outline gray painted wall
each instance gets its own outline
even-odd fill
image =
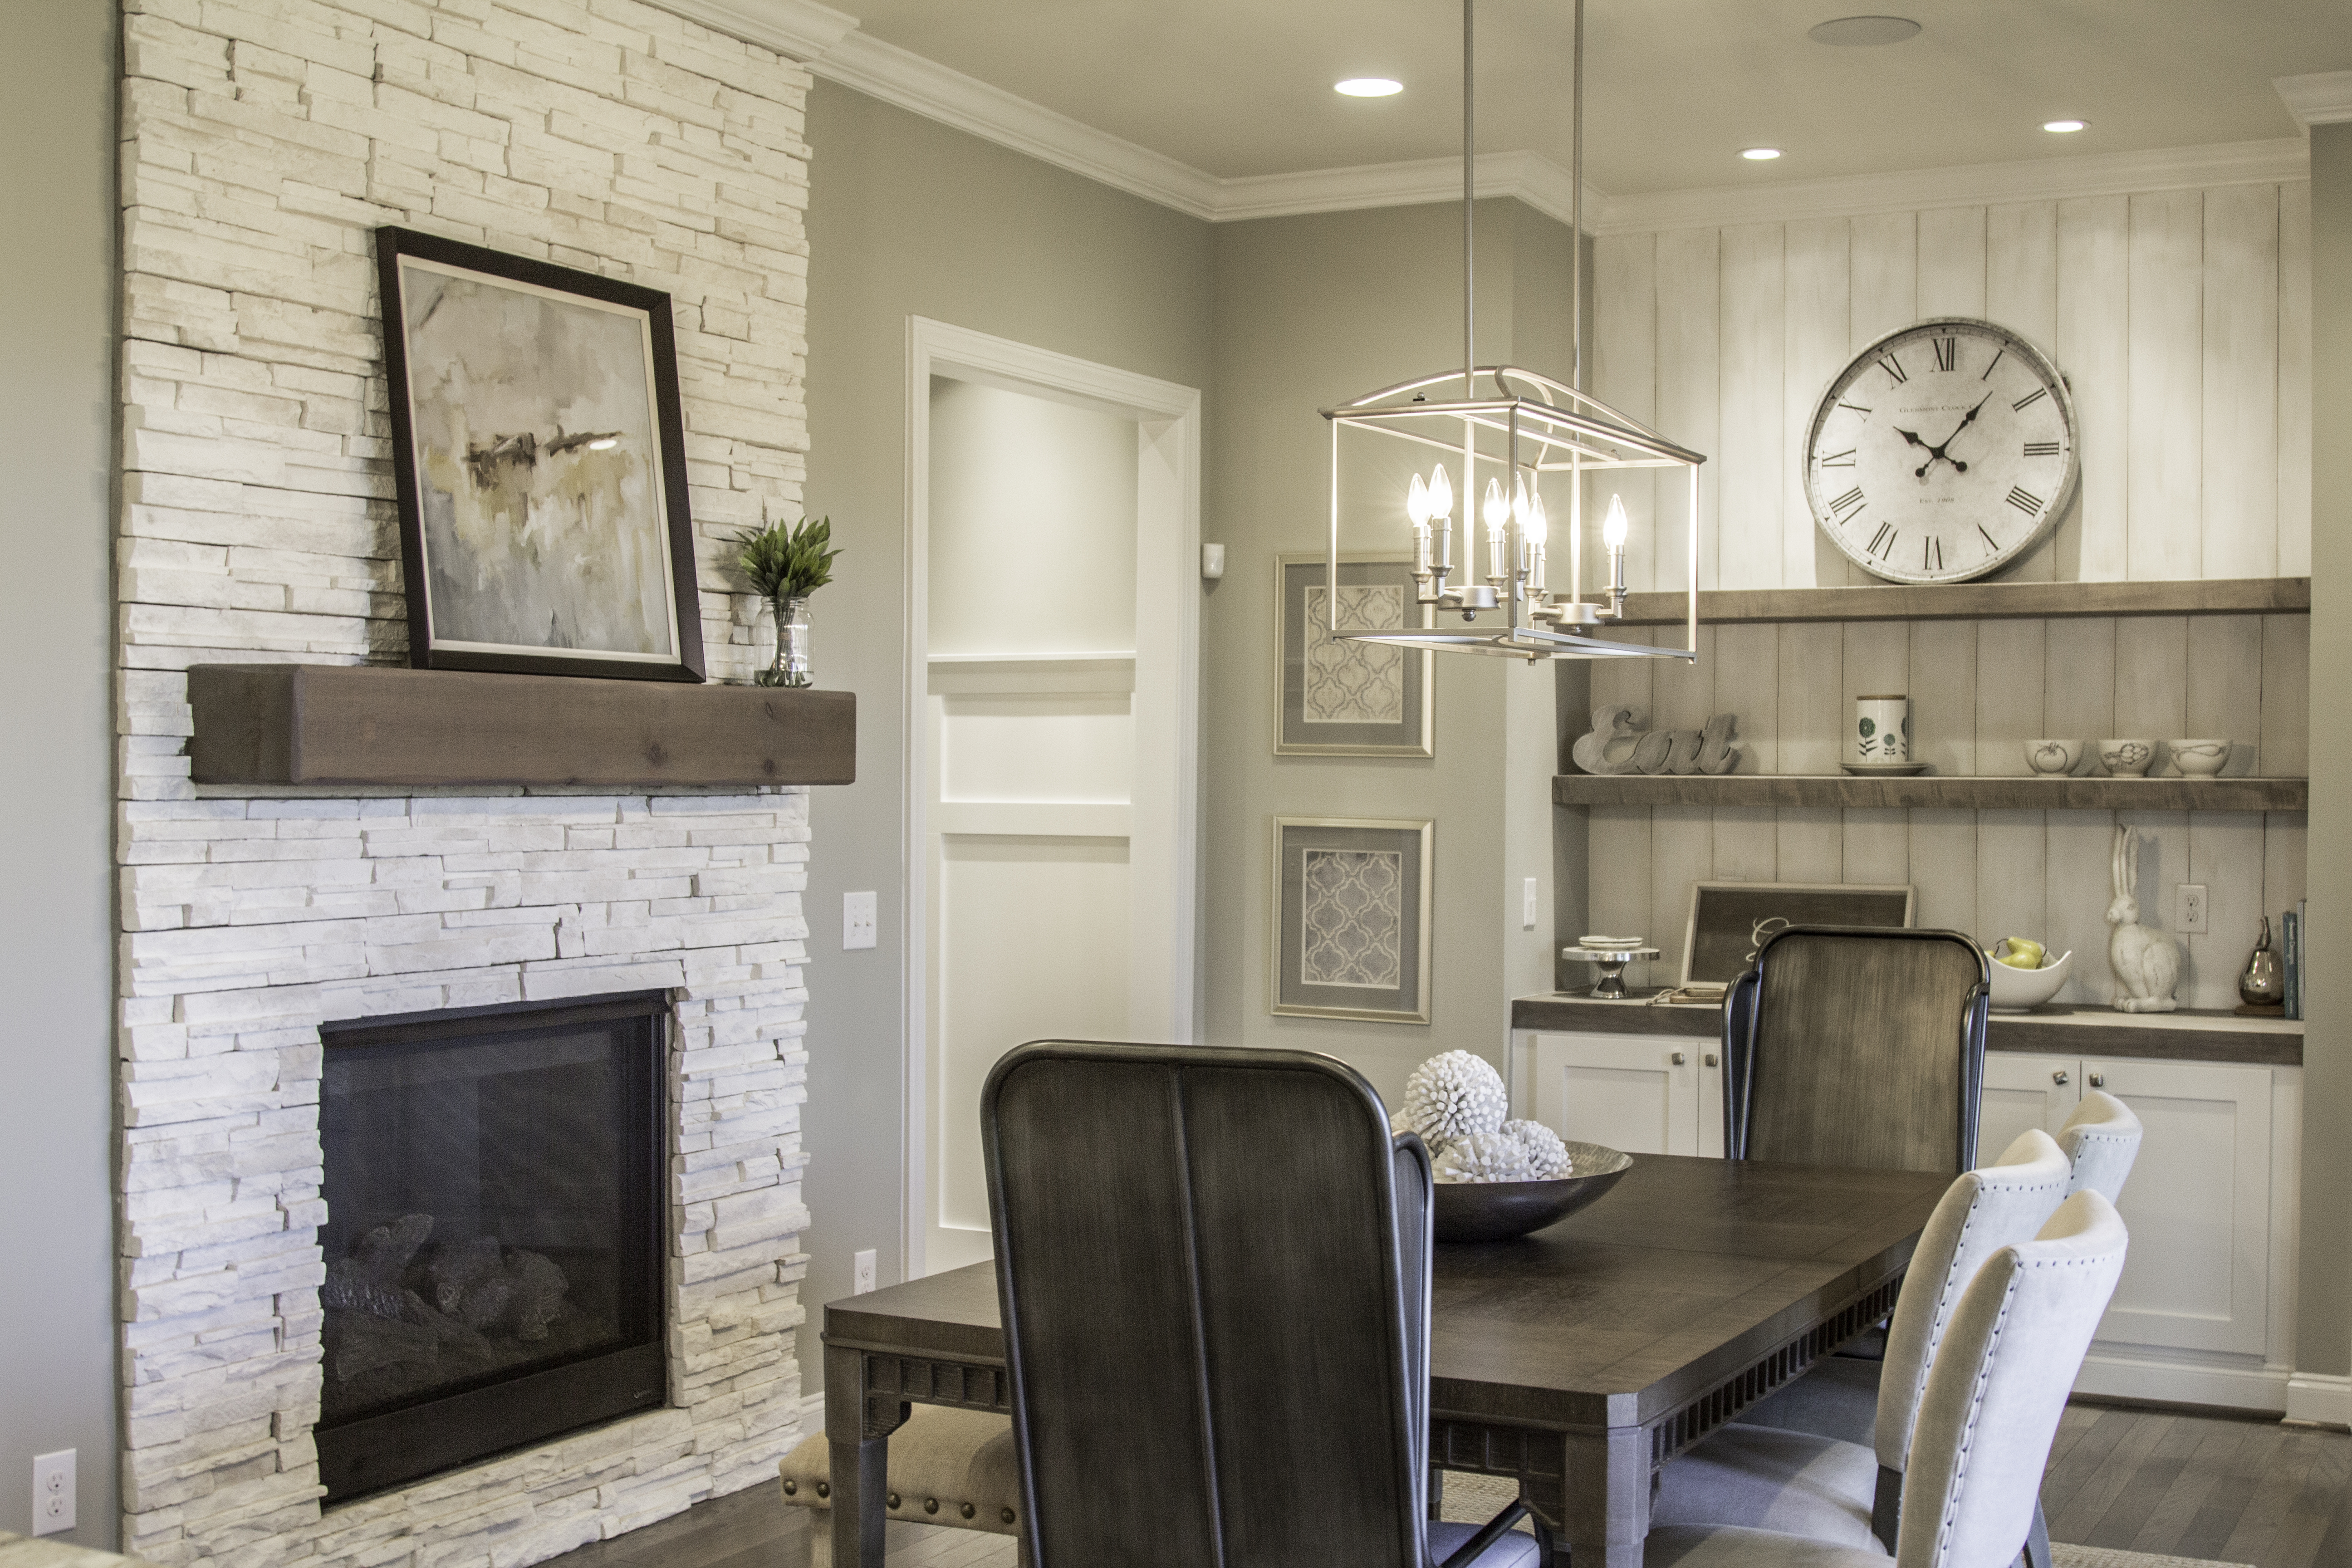
[[[811,923],[806,1201],[814,1216],[802,1356],[805,1387],[821,1384],[821,1304],[848,1294],[853,1252],[877,1247],[884,1285],[902,1277],[903,887],[905,398],[906,319],[916,314],[1205,390],[1209,383],[1209,226],[820,80],[810,96],[807,132],[812,157],[809,390],[811,453],[805,504],[812,514],[830,514],[845,553],[813,606],[818,684],[859,697],[859,783],[813,792],[813,868],[805,903]],[[881,943],[874,952],[841,952],[837,913],[844,890],[879,890]],[[1052,604],[1014,602],[1007,614],[1053,616]]]
[[[1215,374],[1208,420],[1205,539],[1227,544],[1227,574],[1209,593],[1202,633],[1207,817],[1204,913],[1207,988],[1203,1037],[1210,1041],[1323,1049],[1351,1062],[1393,1100],[1412,1067],[1435,1051],[1468,1047],[1501,1063],[1509,995],[1549,988],[1550,914],[1521,930],[1519,879],[1542,878],[1547,911],[1556,888],[1548,779],[1557,769],[1553,670],[1502,659],[1437,657],[1433,759],[1275,756],[1273,580],[1278,553],[1320,552],[1326,540],[1329,437],[1316,410],[1461,360],[1459,207],[1436,205],[1237,222],[1216,229]],[[1273,1016],[1267,1011],[1269,819],[1277,815],[1435,819],[1431,1026]],[[1513,202],[1486,201],[1477,213],[1477,352],[1565,374],[1569,246],[1567,229]],[[1407,548],[1401,507],[1394,538],[1343,533],[1343,549]]]
[[[0,314],[0,657],[12,752],[0,837],[8,895],[0,907],[0,991],[10,998],[7,1031],[0,1045],[0,1317],[8,1347],[0,1356],[0,1530],[29,1530],[31,1456],[68,1447],[79,1450],[78,1542],[103,1546],[115,1541],[110,933],[111,748],[110,673],[116,22],[107,0],[0,0],[0,121],[10,155],[0,163],[0,278],[16,307]]]
[[[2340,1375],[2352,1371],[2352,1146],[2343,1131],[2352,1119],[2352,731],[2339,719],[2352,689],[2352,123],[2315,126],[2311,133],[2313,313],[2313,594],[2311,645],[2310,800],[2307,879],[2311,928],[2307,939],[2302,1247],[2296,1364],[2302,1372]]]

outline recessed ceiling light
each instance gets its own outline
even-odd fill
[[[1740,150],[1739,156],[1743,159],[1760,162],[1780,159],[1783,154],[1783,150],[1776,147],[1758,146]]]
[[[1923,30],[1920,24],[1908,18],[1890,16],[1857,16],[1824,21],[1810,29],[1807,37],[1816,43],[1836,47],[1860,47],[1889,45],[1905,42],[1917,36]]]
[[[1343,95],[1360,98],[1377,98],[1398,94],[1402,90],[1401,83],[1392,79],[1379,78],[1347,79],[1334,84],[1334,90]]]
[[[2078,132],[2086,129],[2089,121],[2077,119],[2060,119],[2045,122],[2040,127],[2047,132],[2055,133],[2070,133]]]

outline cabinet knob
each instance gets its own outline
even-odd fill
[[[2053,1083],[2062,1086],[2069,1082],[2069,1074],[2061,1068],[2053,1072],[2052,1076]]]
[[[2096,1073],[2093,1073],[2086,1076],[2089,1086],[2095,1089],[2104,1087],[2104,1075]]]
[[[1673,1065],[1678,1066],[1685,1065],[1687,1059],[1685,1052],[1676,1051],[1670,1054],[1670,1060]]]
[[[1703,1056],[1703,1065],[1708,1068],[1716,1068],[1718,1064],[1717,1055],[1712,1053],[1707,1053]]]

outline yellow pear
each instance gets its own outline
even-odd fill
[[[2036,970],[2042,966],[2045,954],[2042,945],[2028,939],[2011,937],[1999,945],[1992,954],[1997,961],[2012,967],[2026,970]]]

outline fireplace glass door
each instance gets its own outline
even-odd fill
[[[325,1171],[323,1386],[317,1440],[331,1505],[664,1402],[661,1063],[667,999],[652,993],[543,1005],[450,1011],[327,1026],[320,1114]]]

